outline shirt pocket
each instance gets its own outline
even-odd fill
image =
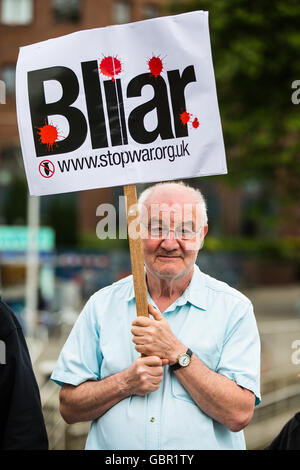
[[[185,388],[183,386],[177,378],[173,372],[171,372],[171,393],[174,398],[193,404],[197,406],[196,404]]]
[[[106,377],[120,372],[130,367],[135,358],[138,357],[138,353],[133,348],[129,341],[126,342],[121,340],[120,339],[119,344],[116,342],[105,343],[101,345],[101,347],[103,358],[101,366],[101,377],[102,379]]]
[[[212,346],[208,348],[201,348],[191,347],[191,349],[196,356],[211,370],[215,371],[219,360],[219,352],[217,348]],[[171,393],[174,398],[188,402],[197,406],[190,394],[188,392],[181,383],[179,379],[177,378],[175,373],[171,372]]]

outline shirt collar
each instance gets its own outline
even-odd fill
[[[194,272],[191,280],[188,286],[180,298],[176,300],[178,306],[181,306],[188,302],[200,309],[207,310],[207,302],[205,284],[204,275],[199,268],[195,263],[194,268]],[[135,295],[134,290],[133,277],[128,292],[127,301],[134,299]]]

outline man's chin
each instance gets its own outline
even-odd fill
[[[162,277],[176,277],[181,274],[183,266],[182,265],[182,258],[175,258],[165,257],[161,256],[163,257],[157,257],[157,263],[156,267],[157,269],[157,273]]]
[[[173,257],[173,258],[161,256],[160,256],[158,257],[157,258],[157,265],[158,265],[163,269],[164,269],[178,270],[180,265],[182,268],[182,258],[178,257],[178,258]]]

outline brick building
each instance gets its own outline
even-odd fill
[[[163,15],[164,0],[0,0],[0,77],[2,89],[5,85],[5,97],[0,96],[0,224],[24,224],[26,216],[26,200],[18,198],[18,188],[25,176],[21,154],[16,114],[15,91],[15,70],[19,47],[71,33],[78,30],[107,26],[111,24],[118,24],[141,20]],[[69,201],[69,206],[77,208],[77,227],[80,233],[95,233],[96,221],[96,207],[105,200],[111,200],[113,196],[110,189],[101,189],[69,194],[65,196],[65,201]],[[47,209],[56,197],[42,197],[42,205]],[[10,210],[13,203],[14,211]],[[21,207],[18,212],[16,205]],[[49,223],[47,219],[41,221]],[[11,193],[14,187],[16,192]],[[15,218],[11,213],[16,213]]]

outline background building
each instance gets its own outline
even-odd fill
[[[120,24],[149,18],[162,15],[164,1],[158,0],[149,1],[143,0],[98,0],[0,0],[0,78],[5,83],[6,91],[6,104],[2,104],[0,111],[0,223],[16,224],[25,223],[26,211],[26,200],[25,196],[27,188],[20,150],[19,136],[17,126],[15,95],[15,81],[16,65],[19,47],[67,34],[83,29],[102,27],[112,24]],[[60,219],[59,212],[62,212],[61,221],[65,219],[67,212],[69,228],[73,221],[73,234],[67,239],[58,239],[59,244],[74,245],[78,234],[95,232],[96,218],[96,208],[103,200],[112,199],[111,190],[96,190],[74,194],[69,194],[62,205],[59,197],[44,198],[42,203],[48,216],[44,217],[45,222],[52,222],[50,211],[55,211]]]
[[[20,147],[19,135],[17,125],[15,90],[16,63],[20,47],[84,29],[102,27],[112,24],[120,24],[155,17],[163,14],[163,0],[98,0],[0,0],[0,79],[5,91],[5,99],[1,100],[0,111],[0,225],[24,226],[27,222],[27,202],[28,190]],[[40,219],[42,225],[52,226],[55,231],[56,247],[69,250],[78,249],[99,249],[96,233],[97,216],[96,211],[98,205],[105,201],[117,201],[117,195],[122,193],[122,188],[118,189],[103,189],[41,197]],[[0,282],[6,287],[25,280],[25,266],[16,262],[8,264],[3,262],[3,253],[0,271]]]

